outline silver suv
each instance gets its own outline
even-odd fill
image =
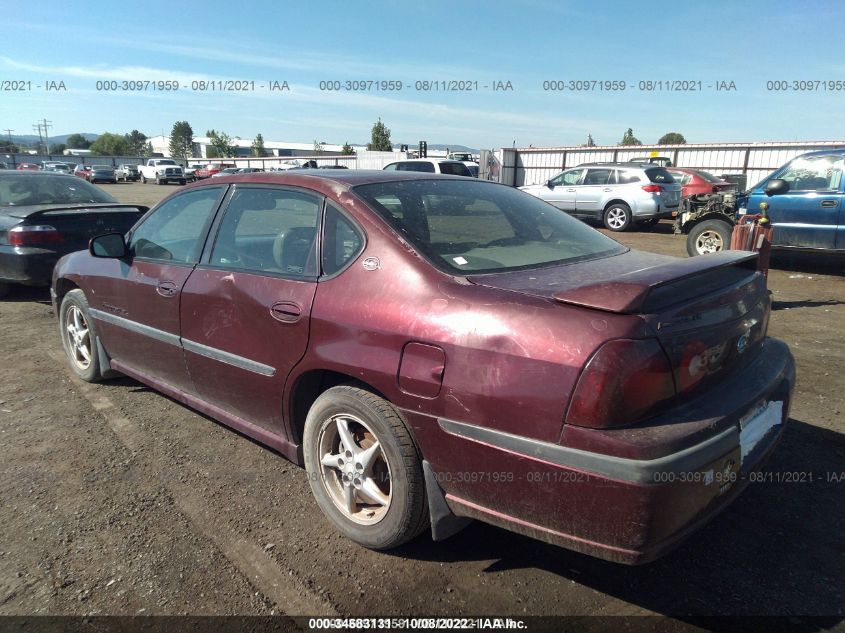
[[[601,220],[607,228],[613,231],[624,231],[634,225],[645,228],[656,224],[660,218],[669,217],[678,209],[681,197],[681,187],[665,168],[650,164],[622,163],[593,163],[583,165],[564,171],[543,184],[526,186],[520,188],[579,218]]]

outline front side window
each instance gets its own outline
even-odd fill
[[[814,156],[795,159],[779,177],[787,182],[791,191],[834,191],[839,190],[842,177],[844,160],[839,156]]]
[[[573,186],[579,184],[585,169],[574,169],[561,173],[550,181],[550,184],[554,186]]]
[[[316,277],[316,238],[322,198],[311,194],[298,191],[275,188],[244,187],[238,189],[233,195],[220,224],[209,261],[212,266],[260,273],[270,273],[295,277]]]
[[[134,257],[192,264],[198,261],[207,224],[218,205],[221,195],[226,187],[206,187],[177,195],[158,206],[131,235],[129,248]]]
[[[375,183],[357,186],[352,190],[362,198],[401,235],[435,266],[452,274],[505,271],[578,261],[624,252],[624,248],[616,242],[536,197],[510,187],[472,180],[429,179],[423,180]]]

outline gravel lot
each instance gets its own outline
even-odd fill
[[[751,485],[742,498],[675,553],[646,567],[631,568],[605,563],[476,522],[447,542],[433,543],[425,536],[393,553],[373,553],[342,538],[329,527],[312,500],[304,472],[271,451],[126,378],[95,386],[76,381],[67,368],[46,290],[23,290],[0,302],[0,566],[0,614],[303,614],[396,615],[535,614],[604,615],[664,614],[692,624],[702,615],[762,614],[827,615],[832,627],[845,617],[845,388],[845,286],[842,261],[799,259],[777,262],[768,279],[776,302],[769,333],[788,342],[798,362],[798,382],[790,427],[767,468],[771,480]],[[614,236],[633,248],[684,256],[684,243],[665,222],[651,231]],[[151,204],[178,187],[122,184],[103,187],[122,201]]]

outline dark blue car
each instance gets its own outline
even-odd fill
[[[845,253],[845,211],[842,206],[845,193],[845,148],[812,152],[798,156],[763,180],[738,200],[737,208],[738,216],[748,213],[758,213],[760,203],[766,201],[769,205],[768,215],[775,229],[773,247],[786,249],[839,251]],[[788,187],[785,192],[767,196],[766,189],[773,185],[775,180],[783,180]]]

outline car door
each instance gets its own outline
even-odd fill
[[[577,194],[575,215],[594,218],[601,218],[604,207],[604,203],[613,191],[613,187],[616,183],[615,170],[607,168],[588,168],[580,186],[577,187]]]
[[[198,394],[203,400],[259,427],[280,434],[283,422],[282,401],[285,378],[305,352],[308,342],[310,313],[317,286],[317,238],[323,198],[315,193],[299,189],[259,185],[236,185],[217,221],[200,265],[185,286],[181,305],[182,337],[187,366]]]
[[[541,187],[537,196],[562,210],[572,213],[576,212],[576,198],[579,184],[586,170],[582,168],[568,170],[549,180],[546,187]]]
[[[841,249],[844,238],[837,235],[842,214],[843,182],[842,178],[845,161],[842,156],[831,155],[800,157],[794,160],[781,173],[774,176],[785,180],[789,185],[789,191],[783,194],[767,197],[764,192],[765,185],[757,186],[751,199],[747,213],[758,213],[759,203],[764,200],[769,204],[768,214],[774,228],[773,242],[775,246],[827,249],[837,248],[837,238]]]
[[[91,314],[98,322],[99,334],[110,357],[132,372],[157,379],[186,392],[194,392],[185,364],[180,339],[180,305],[182,289],[198,261],[209,227],[226,189],[221,186],[197,189],[180,193],[168,199],[152,210],[128,236],[129,257],[125,259],[101,260],[104,272],[88,279]]]

